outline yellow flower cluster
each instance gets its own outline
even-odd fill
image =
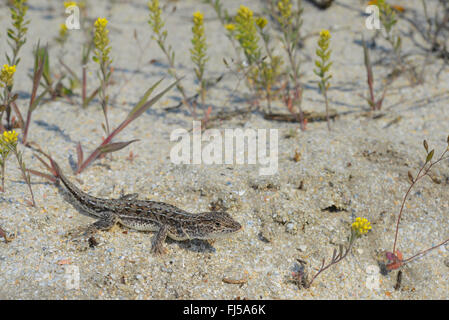
[[[159,4],[159,0],[150,0],[152,1],[148,3],[148,7],[150,11],[150,18],[149,23],[151,26],[155,34],[159,34],[161,32],[164,25],[164,22],[163,22],[161,17],[162,11]]]
[[[3,134],[2,139],[6,144],[13,145],[17,142],[18,138],[18,134],[13,130],[14,131],[4,131]]]
[[[252,19],[253,15],[253,11],[247,7],[243,5],[241,5],[239,9],[237,14],[240,18],[244,20],[248,20]]]
[[[101,64],[102,63],[108,64],[110,61],[109,57],[110,47],[108,47],[109,43],[109,39],[108,35],[109,31],[106,27],[109,21],[105,18],[98,18],[95,23],[94,43],[97,50],[95,54],[96,54],[97,58],[101,60]]]
[[[193,21],[195,26],[199,26],[203,25],[203,23],[204,17],[202,13],[198,11],[193,14]]]
[[[352,231],[353,229],[355,233],[360,236],[366,234],[371,228],[370,222],[365,218],[363,218],[357,217],[355,221],[352,225]]]
[[[256,25],[261,29],[262,29],[266,26],[268,22],[266,18],[264,17],[260,17],[256,19]]]
[[[5,86],[9,87],[12,86],[13,82],[13,76],[16,71],[16,65],[10,66],[7,64],[5,64],[1,70],[0,73],[0,85],[1,87]]]
[[[67,35],[68,28],[67,27],[65,23],[61,23],[63,24],[60,24],[59,35],[61,39],[64,39]]]
[[[226,30],[230,31],[230,32],[234,31],[236,27],[235,24],[234,24],[230,23],[232,24],[227,24],[224,26]]]
[[[64,1],[64,7],[67,8],[72,6],[76,6],[78,5],[77,2],[73,1]]]
[[[237,31],[235,36],[244,50],[245,55],[249,63],[251,64],[260,58],[260,49],[258,45],[259,38],[257,35],[256,22],[253,16],[253,11],[247,7],[242,4],[239,9],[235,18],[235,23]]]
[[[315,61],[315,65],[317,66],[318,70],[314,70],[315,74],[317,74],[322,80],[320,83],[320,91],[327,90],[330,84],[328,82],[332,75],[326,75],[329,71],[332,64],[330,61],[331,50],[329,49],[330,43],[331,35],[329,31],[324,29],[320,32],[320,36],[318,40],[318,47],[316,51],[316,55],[321,59]]]
[[[105,18],[98,18],[95,23],[94,26],[98,29],[96,30],[101,29],[106,29],[106,24],[107,26],[108,20]]]
[[[324,30],[320,31],[320,40],[325,41],[329,40],[331,37],[329,30],[323,29]]]
[[[289,24],[292,17],[292,5],[290,1],[291,0],[279,0],[277,4],[278,9],[281,16],[278,21],[282,24],[288,25]]]
[[[202,81],[205,65],[208,59],[206,55],[207,47],[205,35],[204,22],[204,15],[200,12],[195,12],[193,15],[193,25],[192,29],[193,37],[191,41],[193,46],[190,50],[192,60],[197,67],[195,70],[195,72],[199,81]]]
[[[67,8],[71,7],[72,6],[76,6],[80,8],[81,9],[85,9],[86,7],[86,1],[82,1],[78,2],[74,1],[64,1],[64,7]]]

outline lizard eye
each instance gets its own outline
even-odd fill
[[[215,222],[215,226],[219,227],[220,225],[220,223],[219,222]]]

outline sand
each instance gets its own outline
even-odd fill
[[[209,211],[213,206],[223,208],[245,227],[235,236],[208,244],[198,240],[183,242],[167,241],[168,254],[156,257],[150,253],[152,234],[120,228],[96,235],[99,245],[91,249],[86,242],[72,242],[66,235],[70,230],[93,223],[93,219],[82,214],[68,201],[64,191],[43,178],[31,176],[37,207],[28,206],[29,193],[13,158],[8,159],[5,192],[0,194],[0,226],[15,238],[9,244],[0,239],[0,299],[233,299],[238,297],[253,299],[447,299],[449,290],[449,247],[441,247],[404,267],[401,289],[395,290],[397,270],[385,275],[378,274],[378,257],[381,251],[392,249],[396,221],[402,198],[408,186],[407,171],[417,172],[426,157],[421,143],[425,138],[438,155],[446,148],[449,114],[448,67],[435,76],[442,66],[442,60],[431,58],[425,72],[426,82],[412,87],[405,75],[393,83],[386,96],[380,118],[367,116],[367,103],[359,96],[368,94],[360,40],[362,32],[368,40],[374,33],[365,28],[364,2],[352,0],[338,0],[329,10],[321,11],[305,1],[303,34],[313,34],[306,39],[300,54],[305,110],[324,112],[324,101],[318,90],[313,61],[317,38],[313,33],[325,28],[332,33],[332,85],[329,92],[330,106],[342,115],[331,123],[330,133],[325,122],[309,123],[305,132],[300,131],[297,124],[264,120],[260,111],[216,123],[215,128],[278,129],[278,173],[271,176],[259,176],[259,165],[174,164],[170,161],[171,133],[176,129],[192,129],[192,118],[184,107],[172,113],[163,109],[178,104],[181,95],[174,88],[152,108],[123,131],[114,141],[140,140],[111,156],[97,161],[78,176],[71,171],[76,160],[76,144],[80,141],[86,157],[101,141],[103,116],[98,99],[86,109],[81,108],[79,95],[73,97],[73,104],[64,99],[45,102],[34,112],[29,137],[57,160],[70,178],[88,194],[110,198],[119,197],[121,193],[139,193],[140,198],[166,202],[191,212]],[[164,76],[160,89],[172,82],[164,57],[151,37],[145,1],[94,1],[90,1],[89,18],[104,16],[109,20],[115,83],[110,87],[112,105],[108,116],[112,127],[117,126],[149,87]],[[207,65],[207,77],[212,78],[224,74],[223,80],[207,94],[207,104],[212,106],[212,113],[246,109],[247,89],[223,63],[223,58],[229,60],[235,54],[212,8],[198,0],[168,1],[164,14],[170,43],[176,53],[176,66],[189,95],[194,94],[197,86],[189,53],[191,16],[197,10],[204,12],[210,59]],[[438,185],[426,178],[411,192],[400,227],[398,247],[406,257],[448,238],[449,164],[446,160],[436,168],[434,174],[442,182]],[[57,59],[62,49],[52,41],[65,19],[61,1],[33,0],[28,13],[31,22],[27,42],[20,53],[22,60],[17,71],[15,88],[19,94],[18,105],[25,114],[32,84],[28,77],[33,65],[32,48],[39,41],[50,44],[51,62],[56,73],[61,71]],[[360,216],[371,220],[372,230],[357,241],[347,258],[320,275],[309,289],[300,289],[288,279],[299,267],[297,259],[306,261],[306,269],[311,275],[325,257],[328,262],[334,248],[346,243],[353,220]],[[71,31],[63,61],[80,73],[82,31]],[[420,66],[426,54],[404,33],[412,27],[401,19],[398,26],[403,36],[403,48],[410,62]],[[232,14],[242,2],[259,14],[263,11],[262,1],[223,1]],[[19,144],[28,168],[44,171],[32,151]],[[390,70],[387,66],[376,65],[374,70],[377,95]],[[371,51],[373,62],[388,56],[388,44],[379,39],[377,48]],[[0,31],[10,24],[8,9],[3,4],[0,8]],[[97,85],[95,63],[89,62],[89,92]],[[421,10],[420,1],[396,0],[408,10]],[[248,280],[243,285],[222,283],[224,278]],[[0,39],[2,57],[7,50],[5,30]],[[277,100],[273,107],[277,113],[289,111]],[[67,280],[79,271],[79,285]],[[133,37],[134,29],[138,34],[141,50]],[[293,160],[296,151],[301,154],[298,162]],[[276,41],[276,51],[281,52],[280,44]]]

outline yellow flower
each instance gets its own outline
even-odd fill
[[[5,64],[0,72],[0,81],[3,87],[4,85],[8,86],[11,86],[13,83],[13,76],[16,71],[16,65],[10,66],[7,64]]]
[[[4,131],[3,134],[3,139],[6,144],[15,144],[17,142],[18,138],[17,139],[18,135],[14,130],[12,131]]]
[[[223,27],[225,27],[225,29],[231,32],[235,30],[236,27],[235,24],[227,24]]]
[[[72,6],[76,6],[78,5],[77,2],[73,1],[64,1],[64,7],[67,8]]]
[[[193,14],[193,18],[194,24],[198,25],[202,25],[203,23],[203,14],[200,12],[196,12]]]
[[[96,48],[94,60],[101,64],[108,64],[112,61],[109,56],[110,49],[112,48],[108,47],[110,41],[108,35],[109,31],[106,27],[109,21],[105,18],[98,18],[95,23],[94,42],[95,48]]]
[[[198,80],[202,86],[204,85],[203,78],[204,71],[207,60],[207,47],[205,35],[205,31],[203,21],[203,14],[199,12],[195,12],[193,15],[193,25],[192,30],[193,36],[191,42],[193,46],[190,50],[191,55],[191,59],[196,66],[195,71]]]
[[[59,35],[61,38],[65,38],[66,34],[67,36],[67,31],[68,29],[65,23],[61,23],[63,24],[60,24]]]
[[[247,7],[243,5],[241,5],[239,9],[237,14],[243,19],[247,20],[251,19],[253,15],[253,11]]]
[[[264,17],[260,17],[256,19],[256,23],[259,28],[262,29],[266,26],[268,22],[266,18]]]
[[[354,223],[352,223],[352,231],[353,229],[355,233],[360,236],[367,233],[371,228],[370,222],[365,218],[363,218],[357,217]]]
[[[235,37],[239,42],[249,63],[251,64],[256,61],[260,58],[260,49],[258,46],[258,42],[259,38],[257,35],[257,28],[255,19],[253,16],[253,11],[247,7],[243,5],[241,5],[237,12],[235,18],[236,32]]]
[[[290,2],[290,0],[280,0],[282,1],[278,1],[277,6],[280,13],[283,19],[288,23],[292,15],[292,5]]]
[[[105,18],[98,18],[95,23],[94,26],[98,29],[102,28],[102,29],[106,28],[106,26],[108,22],[109,21]]]
[[[320,38],[321,38],[325,40],[327,40],[331,38],[331,36],[329,30],[324,29],[320,31]]]
[[[164,28],[164,22],[163,22],[161,17],[162,11],[159,4],[159,0],[150,0],[152,1],[148,2],[148,6],[150,13],[150,18],[148,22],[152,28],[153,32],[159,36],[162,31],[163,26]]]

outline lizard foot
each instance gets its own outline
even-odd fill
[[[153,254],[158,255],[163,255],[169,252],[168,251],[168,250],[162,246],[152,246],[151,251]]]
[[[87,239],[95,234],[97,230],[95,230],[89,226],[88,227],[82,226],[83,227],[78,227],[70,230],[66,233],[66,237],[70,239],[72,241],[77,241],[85,239],[87,240]]]

